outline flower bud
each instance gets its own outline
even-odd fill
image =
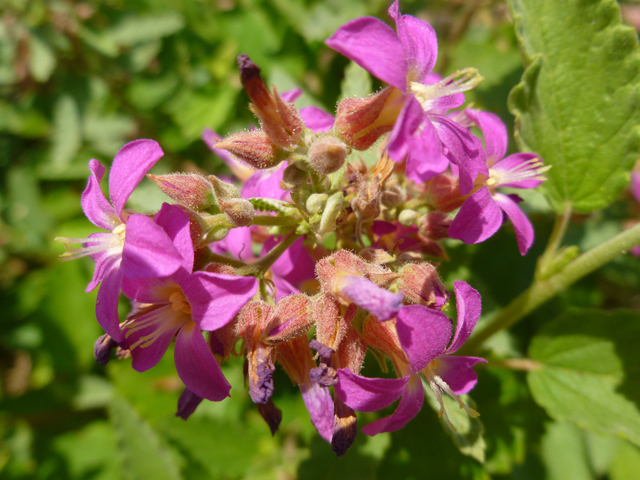
[[[181,174],[157,175],[148,174],[147,176],[156,183],[165,194],[178,203],[185,205],[194,210],[203,210],[209,208],[216,203],[211,183],[204,177],[198,174]]]
[[[308,198],[306,204],[306,208],[308,212],[312,215],[316,214],[320,214],[323,212],[327,202],[328,196],[327,194],[311,194]]]
[[[405,209],[400,212],[398,219],[399,223],[407,227],[414,225],[416,220],[418,220],[421,216],[421,214],[409,209]]]
[[[295,163],[287,166],[283,173],[283,178],[279,186],[284,190],[293,190],[307,183],[309,177],[309,173],[300,169]]]
[[[324,208],[318,231],[319,234],[335,231],[336,227],[336,222],[346,205],[342,191],[338,191],[329,197]]]
[[[308,161],[312,169],[323,175],[332,173],[340,169],[346,160],[348,153],[347,147],[342,141],[332,136],[328,135],[320,138],[311,145],[308,152]]]
[[[274,144],[284,148],[292,147],[299,141],[304,130],[304,124],[296,108],[291,104],[284,102],[275,88],[271,93],[261,77],[259,67],[243,53],[237,59],[243,86],[252,102],[250,108],[260,120],[262,128],[268,137]]]
[[[359,254],[363,259],[376,265],[380,265],[391,262],[395,261],[395,256],[390,254],[384,249],[378,249],[369,247],[360,251]]]
[[[265,169],[275,166],[287,157],[287,152],[273,143],[265,132],[260,130],[236,133],[216,143],[215,148],[226,150],[241,160],[258,169]]]
[[[437,241],[449,238],[448,229],[452,221],[445,213],[438,211],[432,211],[421,218],[418,223],[419,231],[427,238],[434,241]]]
[[[435,209],[445,213],[450,212],[461,206],[465,199],[460,193],[458,176],[448,173],[443,173],[425,182],[418,187],[419,192],[423,194],[428,204],[434,207]]]
[[[433,308],[440,308],[446,303],[448,296],[446,289],[440,278],[436,269],[433,265],[427,262],[417,264],[409,264],[404,266],[400,271],[400,277],[398,281],[398,288],[404,291],[405,300],[411,303],[420,304]]]
[[[208,179],[212,187],[216,197],[220,201],[226,201],[230,199],[241,198],[240,192],[233,184],[224,181],[213,175],[209,175]]]
[[[334,130],[345,143],[356,150],[366,150],[382,135],[391,131],[401,110],[403,97],[402,93],[393,87],[388,87],[375,94],[366,98],[349,98],[344,100],[338,105]]]
[[[219,200],[221,210],[226,214],[229,221],[234,227],[242,227],[250,225],[252,223],[255,213],[254,207],[248,200],[240,198],[233,198],[226,201]]]
[[[400,204],[405,200],[405,196],[402,188],[398,185],[393,185],[384,189],[380,196],[380,200],[381,204],[389,208],[395,207]]]

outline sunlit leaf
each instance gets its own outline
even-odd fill
[[[510,94],[510,109],[516,116],[518,141],[521,149],[539,154],[545,163],[553,166],[543,187],[556,210],[563,211],[566,202],[576,211],[587,212],[602,208],[611,202],[629,182],[629,172],[637,159],[640,146],[640,54],[636,32],[621,23],[619,7],[614,0],[588,0],[577,2],[560,2],[552,0],[509,0],[526,68],[522,81]]]

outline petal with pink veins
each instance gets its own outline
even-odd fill
[[[174,311],[170,305],[160,305],[139,316],[125,327],[123,332],[125,337],[121,345],[130,350],[133,359],[132,366],[136,371],[143,372],[152,368],[161,360],[179,329],[188,321],[188,317],[182,312]]]

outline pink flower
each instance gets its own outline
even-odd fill
[[[390,158],[398,162],[407,159],[407,175],[412,181],[423,182],[444,171],[450,161],[460,168],[460,188],[464,196],[472,190],[474,180],[479,173],[487,173],[482,150],[472,135],[464,128],[442,114],[446,109],[458,107],[464,102],[463,91],[473,88],[479,82],[479,77],[465,73],[461,79],[457,79],[456,75],[434,84],[430,75],[437,58],[438,48],[435,32],[428,23],[408,15],[400,15],[397,1],[389,8],[389,13],[396,24],[397,34],[381,20],[371,17],[358,18],[342,26],[326,43],[332,48],[358,64],[375,76],[396,88],[401,97],[395,101],[389,100],[388,113],[401,108],[389,137],[387,147]]]
[[[542,174],[551,167],[545,167],[536,155],[529,153],[517,153],[504,158],[507,147],[507,135],[506,128],[498,116],[490,113],[467,109],[464,114],[482,130],[485,140],[485,146],[489,176],[484,185],[465,200],[448,231],[450,237],[459,239],[468,244],[473,244],[481,242],[492,236],[502,225],[505,213],[513,224],[520,253],[524,256],[533,243],[534,233],[531,223],[518,206],[519,196],[501,194],[494,189],[504,187],[529,189],[537,187],[546,179]]]
[[[91,291],[100,283],[96,306],[97,320],[106,332],[117,341],[121,339],[117,306],[123,275],[133,278],[161,277],[173,274],[180,266],[182,258],[163,228],[147,216],[124,211],[124,207],[131,193],[149,170],[164,154],[156,141],[143,139],[128,143],[116,154],[109,176],[110,203],[99,188],[105,169],[95,158],[88,163],[91,175],[81,200],[84,213],[93,224],[110,232],[93,234],[83,239],[61,238],[56,239],[68,244],[81,243],[83,247],[64,255],[71,259],[89,255],[95,262],[95,271],[86,291]]]
[[[146,371],[158,363],[176,336],[176,343],[174,355],[178,375],[189,390],[200,397],[215,401],[221,400],[228,396],[230,388],[202,334],[202,330],[212,331],[222,327],[232,320],[246,302],[250,300],[257,290],[258,282],[254,277],[244,277],[200,271],[193,272],[194,252],[189,230],[189,217],[178,207],[165,204],[157,220],[169,234],[183,259],[180,268],[172,275],[162,278],[136,279],[125,277],[122,287],[125,295],[140,305],[139,310],[129,317],[122,329],[124,337],[121,346],[130,350],[133,358],[133,368],[139,371]]]
[[[465,282],[457,281],[454,285],[458,315],[458,319],[452,339],[452,322],[441,312],[419,305],[404,306],[399,312],[396,325],[399,341],[406,355],[406,361],[396,359],[396,366],[400,379],[367,378],[355,374],[348,369],[339,369],[337,373],[339,381],[334,387],[336,393],[345,404],[356,410],[367,412],[381,410],[402,396],[398,406],[393,414],[366,425],[362,430],[367,436],[399,429],[408,423],[421,409],[424,399],[421,376],[426,380],[440,402],[442,415],[448,420],[441,396],[442,392],[449,394],[473,417],[478,413],[466,406],[457,396],[469,392],[477,382],[477,377],[472,368],[476,363],[486,361],[478,357],[450,356],[467,341],[481,313],[481,301],[479,293]]]

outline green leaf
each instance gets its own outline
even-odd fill
[[[532,341],[529,352],[530,357],[540,364],[539,369],[528,373],[528,383],[534,398],[555,420],[572,422],[578,426],[598,433],[619,436],[640,445],[640,358],[637,351],[637,340],[640,336],[640,313],[627,311],[605,312],[594,310],[576,310],[565,314],[547,325]]]
[[[547,480],[591,480],[595,478],[591,471],[585,443],[583,439],[582,431],[573,425],[565,423],[556,423],[548,426],[546,435],[542,438],[542,456],[547,469]]]
[[[56,103],[54,111],[53,132],[52,139],[53,143],[51,151],[51,165],[55,171],[59,172],[65,170],[78,152],[81,146],[81,122],[79,109],[77,104],[73,97],[69,94],[65,94],[60,97]]]
[[[30,70],[33,78],[39,82],[46,82],[53,72],[56,66],[56,59],[55,54],[51,47],[42,39],[37,34],[32,33],[29,38],[30,58],[29,56]]]
[[[135,16],[127,16],[118,25],[111,29],[109,33],[110,40],[119,45],[126,46],[130,46],[155,40],[174,34],[184,27],[184,22],[182,18],[176,11],[170,13],[154,15],[150,14]]]
[[[481,421],[477,418],[470,417],[458,404],[455,400],[447,395],[442,395],[443,401],[448,417],[455,427],[453,431],[442,416],[440,422],[444,430],[452,439],[454,443],[461,453],[472,457],[480,462],[484,462],[485,458],[486,443],[483,436],[484,428]],[[427,402],[436,412],[440,412],[440,405],[433,392],[430,386],[423,379],[423,384],[426,395]],[[475,404],[466,394],[460,397],[470,408],[476,408]]]
[[[635,30],[621,24],[619,7],[614,0],[586,0],[567,2],[551,0],[509,0],[526,68],[521,83],[512,90],[509,99],[509,108],[516,117],[517,127],[516,138],[521,149],[539,154],[545,163],[553,166],[543,187],[554,208],[559,212],[563,211],[565,203],[570,203],[576,212],[588,212],[605,207],[616,197],[629,182],[629,172],[637,159],[640,146],[640,54]]]
[[[133,406],[121,397],[115,397],[112,403],[111,410],[111,419],[117,442],[117,449],[121,462],[123,478],[134,480],[152,479],[157,480],[177,480],[182,478],[173,457],[174,455],[162,444],[158,435],[147,422],[140,418]]]

